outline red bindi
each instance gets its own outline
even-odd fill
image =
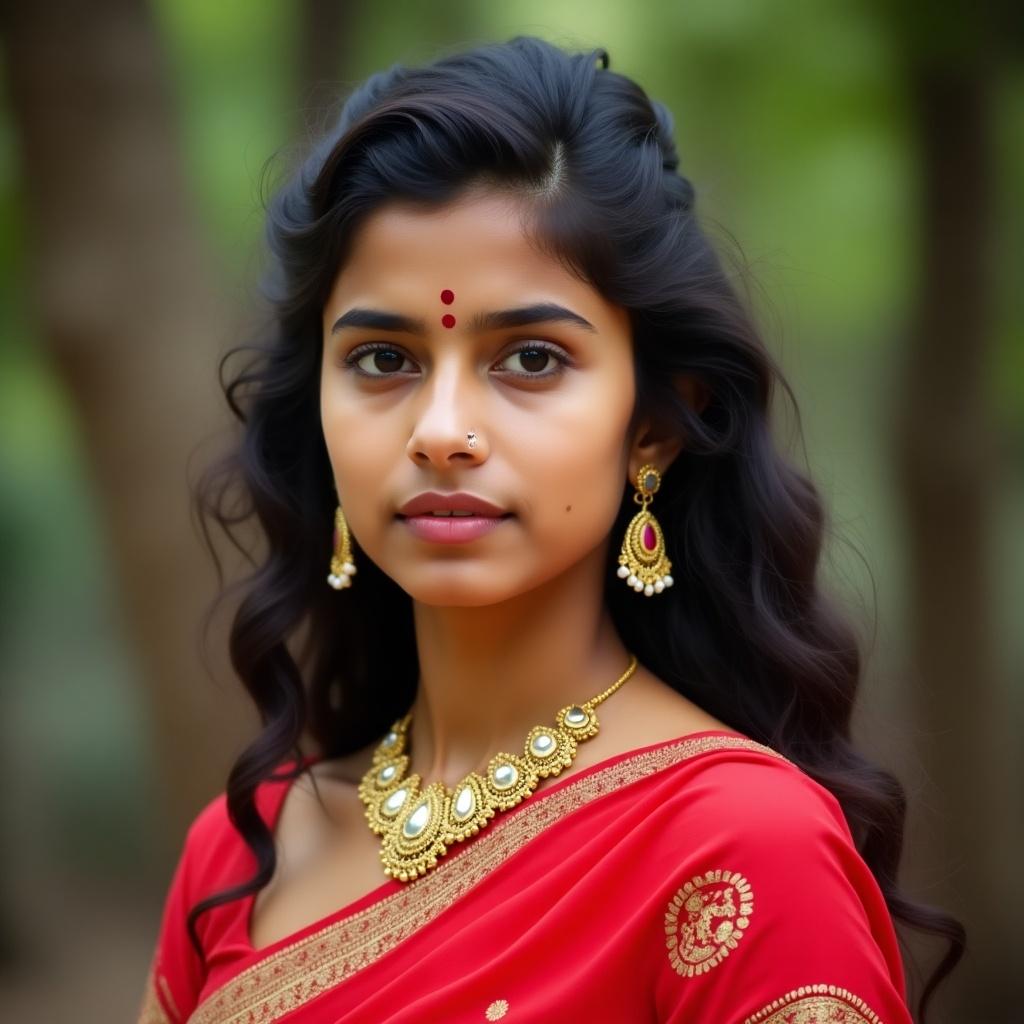
[[[448,328],[452,328],[456,323],[456,319],[453,315],[449,314],[445,314],[441,321],[444,327]]]
[[[441,300],[444,304],[449,305],[454,301],[454,294],[452,290],[448,289],[444,289],[440,295]]]

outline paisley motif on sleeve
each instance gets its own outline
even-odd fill
[[[698,975],[711,970],[736,948],[749,924],[754,905],[753,895],[749,882],[737,872],[719,869],[696,875],[677,890],[669,902],[665,915],[665,926],[669,959],[675,971],[684,976]]]

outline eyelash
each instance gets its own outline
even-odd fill
[[[530,373],[514,371],[503,371],[516,377],[534,380],[552,379],[560,375],[567,366],[571,365],[571,361],[560,348],[542,341],[530,341],[508,352],[500,361],[522,351],[540,351],[551,355],[556,361],[556,368],[542,373]],[[357,366],[357,362],[367,355],[379,351],[393,352],[397,355],[404,355],[400,348],[392,344],[379,342],[364,344],[353,350],[343,361],[343,366],[366,378],[380,380],[387,379],[397,375],[397,371],[382,373],[368,373]]]

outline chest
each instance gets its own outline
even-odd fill
[[[391,881],[384,872],[380,857],[380,838],[369,829],[354,787],[333,785],[320,787],[325,799],[326,811],[320,807],[311,791],[305,790],[305,784],[297,783],[282,807],[275,835],[278,855],[278,861],[273,880],[258,893],[250,918],[249,939],[254,948],[260,949],[346,907]]]

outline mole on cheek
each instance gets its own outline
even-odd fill
[[[565,512],[570,512],[572,507],[571,505],[567,505],[565,510],[567,511]]]

